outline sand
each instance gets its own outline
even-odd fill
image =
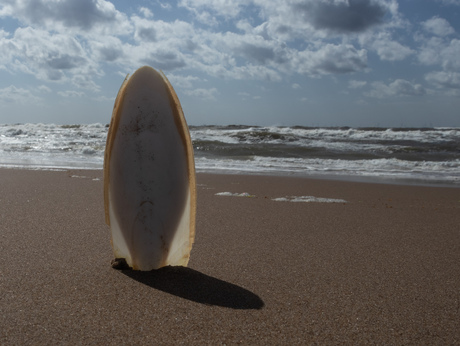
[[[460,188],[387,185],[285,177],[198,174],[197,235],[188,268],[167,268],[154,272],[119,271],[110,267],[112,257],[109,228],[104,224],[102,171],[79,171],[59,172],[0,169],[0,345],[35,344],[100,344],[109,345],[132,344],[343,344],[460,344]],[[291,202],[272,200],[291,196],[311,196],[342,201]],[[218,196],[219,192],[244,193],[254,197]]]

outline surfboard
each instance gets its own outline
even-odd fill
[[[104,199],[106,223],[110,226],[112,246],[116,265],[123,263],[135,270],[147,271],[167,266],[187,266],[195,235],[196,195],[196,184],[193,149],[188,127],[178,97],[165,75],[147,66],[138,69],[131,77],[127,77],[122,84],[116,98],[108,132],[104,160]]]

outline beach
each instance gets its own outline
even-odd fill
[[[102,170],[43,171],[0,169],[0,291],[0,345],[49,344],[197,344],[384,344],[443,345],[460,343],[460,188],[381,184],[282,176],[197,174],[198,187],[196,237],[188,268],[166,268],[151,272],[120,271],[111,268],[112,253],[109,228],[104,221]]]

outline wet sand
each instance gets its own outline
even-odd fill
[[[154,272],[115,271],[110,265],[112,257],[109,228],[104,224],[102,171],[53,172],[0,169],[0,344],[180,344],[351,344],[460,344],[460,188],[387,185],[285,177],[198,174],[197,234],[188,268],[167,268]],[[344,201],[336,203],[273,201],[291,196],[309,196]],[[246,193],[253,197],[219,196],[219,192]]]

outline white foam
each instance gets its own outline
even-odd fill
[[[374,178],[405,179],[419,179],[429,181],[444,181],[450,183],[460,183],[460,160],[446,161],[415,161],[401,160],[393,158],[389,159],[357,160],[324,159],[314,158],[311,159],[301,158],[255,157],[249,160],[222,158],[216,158],[210,159],[201,157],[196,159],[196,170],[204,172],[209,171],[243,173],[279,173],[309,175],[321,175],[325,174],[333,176],[350,176]]]
[[[288,196],[286,197],[276,198],[272,199],[273,201],[284,202],[303,202],[308,203],[312,202],[317,203],[347,203],[347,201],[342,199],[323,198],[319,197],[309,196]]]
[[[215,195],[220,196],[225,196],[242,197],[255,197],[255,195],[252,195],[246,192],[241,193],[224,192],[220,192],[215,194]]]
[[[460,140],[460,128],[435,128],[427,130],[401,130],[278,127],[191,127],[191,137],[198,142],[216,142],[216,150],[212,145],[208,149],[204,143],[202,148],[195,147],[196,170],[200,172],[215,172],[310,175],[347,176],[362,178],[400,180],[418,180],[460,185],[460,160],[455,153],[455,146]],[[107,131],[107,127],[101,124],[75,125],[66,126],[51,124],[24,124],[0,125],[0,166],[7,167],[42,169],[67,169],[71,168],[102,169]],[[437,148],[437,144],[445,142],[449,149],[445,160],[442,160],[443,152],[440,148],[440,157],[429,151],[419,157],[417,153],[410,152],[411,144],[405,145],[406,141],[416,141],[415,147],[424,150],[424,146],[416,143],[427,143],[426,148]],[[264,150],[265,145],[277,144],[280,149],[274,152]],[[407,149],[410,154],[410,159],[401,154],[397,160],[393,154]],[[312,148],[312,153],[301,151],[301,156],[297,156],[296,151],[299,147]],[[257,145],[254,154],[251,149],[253,144]]]

